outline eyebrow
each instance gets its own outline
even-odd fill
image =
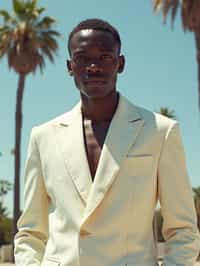
[[[115,50],[113,49],[100,49],[100,51],[105,52],[113,52]]]
[[[76,51],[75,49],[74,54],[75,56],[87,53],[87,51],[82,48],[80,48]],[[102,52],[113,53],[114,51],[114,49],[106,48],[99,48],[100,52]]]
[[[79,55],[77,54],[82,54],[86,51],[82,50],[77,50],[79,51],[75,51],[74,54]]]
[[[101,48],[103,49],[98,49],[102,52],[112,52],[115,50],[113,49],[105,49]],[[85,50],[79,50],[74,52],[76,54],[86,53],[85,52],[87,51]]]

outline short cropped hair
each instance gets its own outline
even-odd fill
[[[82,21],[76,26],[74,28],[69,35],[68,40],[68,51],[70,56],[71,54],[71,40],[74,34],[84,29],[91,29],[104,31],[109,32],[113,35],[114,39],[117,41],[119,48],[119,52],[120,54],[121,46],[121,41],[119,33],[116,28],[106,21],[100,19],[94,18],[92,19],[87,19]]]

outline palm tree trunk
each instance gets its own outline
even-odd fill
[[[22,119],[22,105],[24,88],[25,80],[25,74],[19,74],[18,86],[16,98],[16,103],[15,124],[15,148],[14,152],[15,158],[14,170],[15,168],[14,179],[14,201],[13,206],[14,204],[13,215],[13,245],[14,243],[14,237],[17,232],[17,221],[20,215],[20,160],[21,162],[20,157],[21,139]],[[14,261],[14,251],[13,253],[13,263]]]
[[[196,43],[197,55],[198,71],[198,99],[199,109],[200,107],[200,32],[198,31],[199,32],[195,32],[195,39]]]
[[[158,257],[158,230],[157,219],[157,215],[156,210],[154,210],[153,223],[153,230],[154,240],[156,255],[157,265],[158,263],[158,259],[157,261]]]
[[[196,208],[197,221],[197,225],[200,232],[200,198],[197,197],[195,206]],[[200,259],[200,252],[199,252],[197,260],[199,261]]]

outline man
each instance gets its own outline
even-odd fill
[[[49,122],[33,128],[31,135],[26,164],[25,177],[25,204],[23,213],[18,222],[19,231],[15,237],[15,257],[17,266],[135,266],[156,266],[156,252],[152,226],[154,210],[159,199],[164,220],[163,229],[163,234],[166,241],[166,255],[164,261],[165,266],[193,266],[200,248],[200,239],[198,231],[191,186],[186,170],[184,153],[177,122],[134,105],[119,93],[116,86],[118,73],[123,72],[125,61],[124,56],[120,54],[121,43],[119,35],[116,29],[106,22],[98,19],[91,19],[82,22],[70,33],[68,45],[70,58],[67,62],[69,74],[74,77],[75,84],[79,91],[81,100],[71,111]]]

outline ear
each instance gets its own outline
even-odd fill
[[[125,59],[124,55],[120,55],[119,58],[119,62],[118,73],[122,73],[124,69],[125,63]]]
[[[73,76],[73,72],[71,64],[72,64],[71,60],[68,60],[66,61],[67,65],[67,69],[70,76]]]

